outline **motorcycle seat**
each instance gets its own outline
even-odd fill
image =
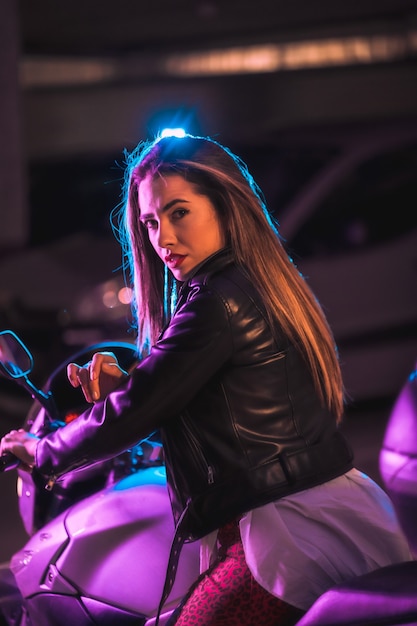
[[[384,626],[417,625],[417,561],[408,561],[384,567],[333,587],[319,597],[313,605],[296,626],[370,626]]]

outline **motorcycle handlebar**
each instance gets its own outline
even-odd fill
[[[15,469],[19,466],[20,462],[20,461],[16,456],[11,453],[6,453],[0,456],[0,472],[4,472]]]

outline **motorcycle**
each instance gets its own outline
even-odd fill
[[[396,398],[389,417],[379,455],[379,463],[383,485],[393,501],[397,516],[410,545],[412,560],[386,566],[339,584],[322,594],[296,625],[299,626],[417,626],[417,419],[417,361],[415,367],[406,379]]]
[[[156,622],[174,530],[174,524],[167,490],[162,446],[156,432],[133,448],[110,460],[69,472],[51,487],[35,470],[31,473],[20,470],[18,459],[9,453],[0,457],[0,471],[18,470],[19,512],[30,539],[11,559],[2,572],[0,607],[3,619],[0,626],[78,626],[154,626]],[[22,428],[41,438],[56,428],[62,428],[87,408],[81,392],[71,387],[66,376],[66,364],[62,364],[51,375],[42,389],[37,388],[29,378],[33,368],[33,356],[17,335],[10,330],[0,331],[0,374],[20,385],[32,395],[33,403]],[[199,542],[184,545],[173,588],[159,616],[159,625],[163,626],[199,574]],[[113,351],[122,366],[126,371],[136,366],[138,357],[134,345],[123,342],[108,342],[94,345],[73,355],[69,360],[85,363],[98,351]]]

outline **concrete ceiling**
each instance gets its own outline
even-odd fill
[[[54,0],[19,0],[19,9],[22,53],[26,54],[45,55],[109,55],[144,52],[173,51],[274,40],[302,39],[317,34],[322,35],[402,29],[417,23],[417,4],[415,0],[354,0],[348,3],[337,0],[221,0],[159,0],[155,2],[145,2],[138,0],[89,0],[62,2]]]
[[[25,147],[29,160],[102,153],[120,153],[124,147],[131,148],[145,135],[152,134],[162,115],[178,111],[183,118],[191,120],[191,130],[213,135],[232,145],[272,142],[275,136],[294,128],[352,123],[365,123],[412,117],[417,114],[417,0],[364,0],[352,2],[329,0],[256,0],[160,0],[151,4],[133,0],[120,0],[116,3],[100,0],[61,2],[54,0],[19,0],[19,15]],[[169,75],[165,68],[173,56],[258,45],[282,46],[278,53],[283,54],[305,42],[347,42],[363,37],[384,54],[389,47],[395,52],[393,57],[331,65],[292,68],[284,67],[268,72],[252,72],[242,75]]]

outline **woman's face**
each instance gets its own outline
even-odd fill
[[[140,209],[140,219],[147,229],[150,242],[158,255],[167,266],[178,281],[185,281],[189,276],[195,267],[211,255],[225,246],[225,235],[217,213],[212,203],[208,197],[197,193],[194,186],[188,182],[180,175],[169,175],[164,177],[145,177],[139,185],[138,192],[138,198]]]

